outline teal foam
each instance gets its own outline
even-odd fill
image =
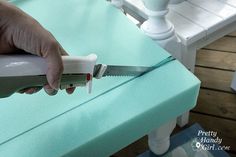
[[[89,156],[103,157],[113,153],[137,139],[156,127],[194,107],[199,89],[199,80],[195,77],[177,61],[174,61],[141,77],[122,85],[120,85],[132,77],[109,77],[98,80],[94,80],[92,94],[87,94],[85,89],[77,89],[74,94],[68,95],[61,91],[55,97],[49,97],[42,91],[37,94],[31,95],[22,95],[16,94],[8,98],[0,100],[0,146],[0,156],[15,157],[53,157],[65,155],[69,153],[69,156],[80,156],[84,157]],[[143,65],[148,66],[156,64],[166,58],[170,55],[147,37],[117,9],[111,6],[108,2],[99,0],[69,0],[65,1],[47,0],[15,0],[14,3],[35,18],[54,35],[70,55],[86,55],[92,53],[97,53],[99,63],[126,65]]]

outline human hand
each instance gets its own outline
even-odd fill
[[[61,55],[68,55],[65,51],[53,36],[51,33],[46,30],[34,19],[30,16],[25,13],[21,10],[8,2],[0,0],[0,53],[6,53],[4,54],[14,53],[17,51],[22,50],[29,53],[43,57],[46,61],[48,69],[46,74],[48,82],[44,87],[45,91],[50,95],[54,95],[59,88],[60,83],[61,75],[63,71],[63,67]],[[41,88],[28,88],[18,92],[23,93],[31,94],[37,92]],[[74,88],[70,88],[65,91],[70,94],[74,92]]]

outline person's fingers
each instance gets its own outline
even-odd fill
[[[29,88],[31,89],[28,89],[24,92],[27,94],[31,94],[35,93],[35,89],[33,88]]]
[[[25,90],[20,90],[18,91],[17,92],[17,93],[22,94],[26,93],[25,92]]]
[[[29,87],[31,88],[26,88],[18,91],[17,93],[23,94],[24,93],[29,94],[33,94],[38,92],[43,88],[41,87]]]
[[[44,88],[45,92],[49,95],[51,96],[56,95],[58,91],[50,87],[50,85],[45,85]]]
[[[72,94],[75,90],[74,86],[73,88],[67,88],[66,91],[68,94]]]
[[[43,56],[46,60],[48,68],[47,71],[47,79],[49,84],[53,89],[58,90],[60,85],[61,75],[63,72],[63,66],[62,59],[60,53],[60,47],[58,47],[58,45],[52,43],[51,48],[45,51],[49,53],[45,53],[45,56]]]
[[[26,94],[33,94],[38,92],[43,88],[41,87],[34,87],[30,88],[30,89],[25,91]]]
[[[74,92],[76,88],[74,87],[72,88],[67,88],[66,91],[68,94],[73,94],[73,92]],[[68,56],[68,54],[66,53],[67,52],[62,49],[61,53],[62,51],[61,55],[64,56]]]

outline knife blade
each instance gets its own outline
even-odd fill
[[[114,65],[109,65],[99,64],[95,65],[93,75],[93,77],[100,79],[100,78],[108,76],[137,76],[142,75],[158,68],[174,60],[175,60],[175,58],[171,56],[168,57],[160,62],[152,66],[132,66]]]

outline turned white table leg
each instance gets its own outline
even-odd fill
[[[189,113],[191,112],[188,111],[186,112],[177,118],[177,124],[179,127],[183,127],[188,124],[189,120]]]
[[[197,50],[196,46],[192,45],[186,46],[187,45],[182,45],[182,52],[183,56],[182,59],[182,63],[187,67],[185,68],[189,69],[193,74],[194,72],[196,61],[196,56]]]
[[[186,67],[187,68],[193,73],[194,73],[195,66],[196,60],[196,56],[197,50],[195,46],[189,45],[191,46],[182,45],[182,52],[183,56],[182,58],[182,62]],[[187,112],[183,114],[177,118],[177,122],[178,126],[183,127],[188,124],[189,120],[189,111],[187,111]]]
[[[159,155],[163,154],[167,151],[168,151],[170,144],[170,135],[174,129],[176,125],[176,120],[177,119],[173,120],[152,131],[148,134],[148,144],[150,149],[154,154]]]
[[[231,88],[235,91],[236,91],[236,70],[231,84]]]

